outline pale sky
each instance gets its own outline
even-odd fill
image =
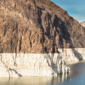
[[[59,6],[68,12],[68,14],[78,21],[81,22],[85,21],[85,0],[50,0],[53,2],[57,5]]]

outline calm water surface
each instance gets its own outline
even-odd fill
[[[81,62],[79,63],[74,64],[72,65],[68,65],[71,67],[71,71],[70,74],[60,75],[57,76],[59,77],[29,77],[15,78],[9,78],[11,79],[7,78],[0,78],[0,85],[85,85],[85,62]]]

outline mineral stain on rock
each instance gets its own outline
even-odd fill
[[[57,75],[57,71],[58,69],[57,67],[58,63],[55,67],[55,64],[53,60],[51,59],[55,58],[54,53],[60,53],[58,49],[60,48],[64,49],[65,48],[72,48],[72,50],[75,56],[78,54],[82,57],[83,56],[74,49],[75,48],[83,48],[85,47],[84,43],[85,43],[84,37],[85,39],[85,28],[84,28],[72,17],[68,15],[67,11],[63,10],[63,9],[56,5],[52,2],[48,0],[0,0],[0,55],[3,56],[2,58],[10,56],[12,57],[10,57],[2,62],[0,63],[6,65],[10,71],[16,72],[14,73],[17,74],[21,76],[42,76],[49,76],[49,75],[53,76]],[[63,70],[68,68],[64,62],[65,61],[61,58],[58,59],[61,64],[58,66],[60,70],[63,69]],[[22,60],[27,60],[28,58],[28,60],[26,63]],[[51,52],[53,55],[48,56]],[[43,62],[40,62],[44,60],[45,61],[45,65]],[[40,57],[40,60],[36,58]],[[56,55],[56,60],[57,58],[57,54]],[[12,62],[9,61],[12,59]],[[38,65],[36,64],[38,61]],[[43,56],[43,58],[41,57],[40,56]],[[31,60],[35,59],[34,60],[34,61]],[[49,60],[50,64],[48,62]],[[8,74],[5,75],[8,76]],[[10,53],[8,54],[5,53]],[[20,55],[21,57],[18,56]],[[10,66],[11,63],[11,68]],[[34,68],[37,67],[36,69]],[[76,55],[75,53],[76,51]],[[46,56],[47,54],[47,58]],[[31,65],[32,63],[32,67]],[[48,70],[49,68],[49,72]]]

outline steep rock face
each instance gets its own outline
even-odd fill
[[[0,53],[54,53],[58,52],[58,48],[76,48],[85,47],[84,42],[85,44],[85,41],[83,40],[85,36],[84,37],[85,30],[79,23],[70,16],[68,15],[66,11],[65,11],[61,8],[53,3],[53,2],[46,0],[0,0]]]

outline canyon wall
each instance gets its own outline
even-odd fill
[[[85,46],[85,39],[84,41],[85,35],[85,28],[82,27],[73,17],[69,16],[67,12],[58,6],[56,5],[52,2],[48,0],[44,1],[45,0],[4,0],[0,0],[0,53],[58,53],[58,48],[84,48]]]
[[[63,9],[56,5],[52,2],[48,0],[0,0],[0,77],[5,77],[32,76],[57,76],[58,73],[65,73],[69,72],[69,67],[66,65],[65,60],[66,62],[69,61],[73,62],[76,61],[83,60],[84,53],[81,53],[80,50],[81,52],[80,48],[84,52],[85,42],[85,28],[84,28],[80,25],[78,21],[77,21],[72,17],[68,15],[67,11],[63,10]]]

